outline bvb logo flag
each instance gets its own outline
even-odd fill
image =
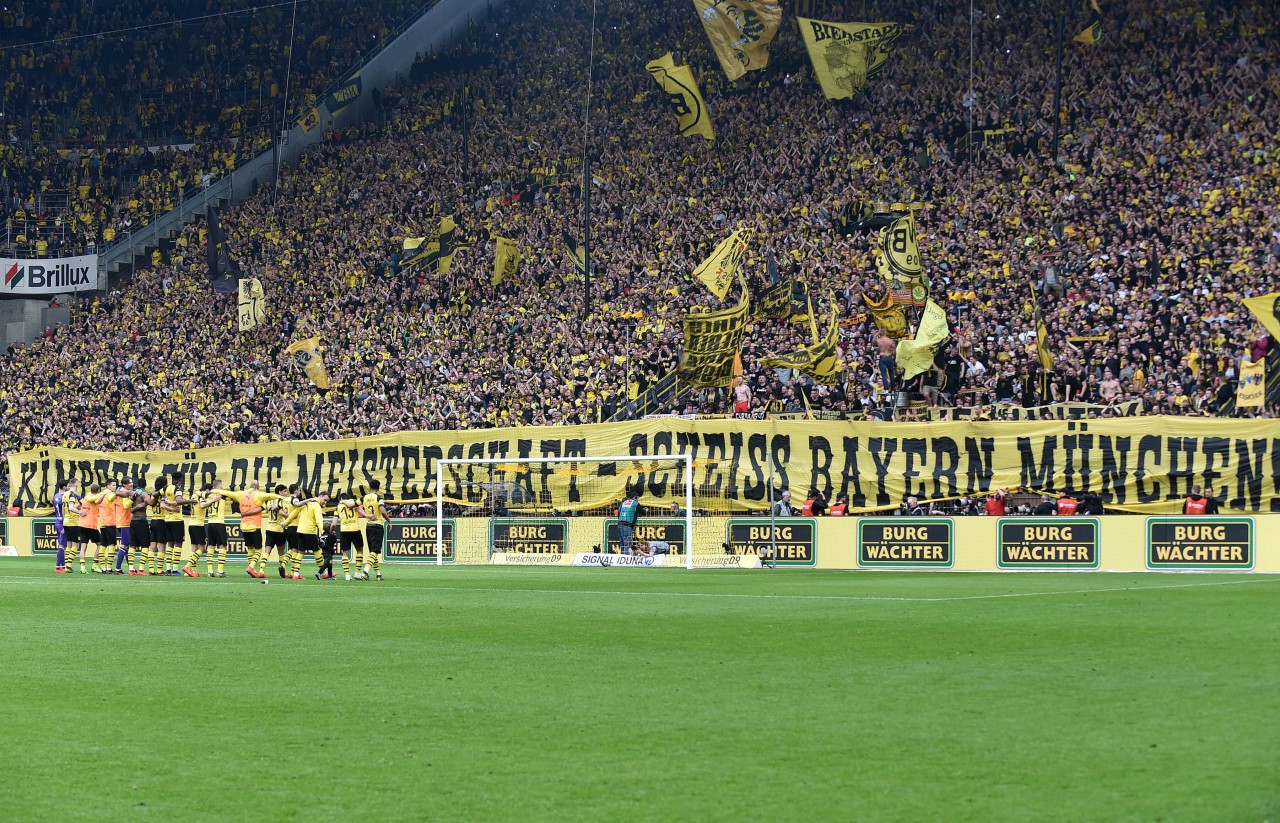
[[[864,293],[863,298],[876,325],[888,336],[893,339],[902,339],[908,335],[908,325],[905,311],[901,305],[896,304],[892,294],[886,293],[881,301],[873,301]]]
[[[319,337],[315,336],[304,340],[296,341],[286,348],[285,353],[293,356],[294,361],[300,366],[317,389],[328,390],[331,385],[330,379],[319,350]]]
[[[769,47],[775,36],[783,15],[779,0],[692,0],[714,50],[728,79],[733,82],[749,71],[763,69],[769,62]]]
[[[829,385],[834,383],[839,370],[838,331],[838,309],[833,294],[831,295],[832,313],[830,326],[826,337],[819,340],[816,334],[816,325],[813,329],[814,343],[790,354],[770,356],[762,359],[760,365],[766,368],[790,368],[811,376],[817,383]],[[809,313],[813,318],[813,311],[811,303]]]
[[[238,305],[239,331],[244,332],[249,331],[265,321],[266,315],[265,295],[260,280],[257,278],[241,279],[239,283]]]
[[[1240,376],[1235,401],[1237,407],[1259,407],[1263,405],[1265,392],[1266,362],[1262,359],[1240,364]]]
[[[522,259],[516,240],[498,236],[494,238],[496,242],[494,264],[494,270],[491,285],[495,287],[505,280],[514,276]]]
[[[748,244],[754,236],[754,229],[747,228],[737,230],[719,244],[710,256],[695,269],[694,274],[717,298],[724,299],[734,278],[738,273],[742,257],[746,250]]]
[[[792,311],[793,277],[789,276],[760,294],[756,316],[769,319],[785,319],[791,315]]]
[[[701,94],[689,66],[675,66],[673,55],[669,52],[662,57],[647,64],[646,68],[669,98],[683,136],[700,135],[709,140],[714,140],[714,131]]]
[[[684,351],[677,371],[689,388],[709,388],[728,387],[732,383],[735,358],[739,355],[746,328],[749,306],[749,300],[744,286],[739,304],[732,308],[710,313],[692,313],[684,319]]]
[[[904,372],[903,379],[908,380],[932,368],[937,349],[951,336],[944,309],[930,298],[927,302],[914,340],[903,340],[898,344],[896,359],[897,364]]]
[[[913,29],[911,25],[891,22],[871,23],[832,23],[802,18],[797,18],[801,33],[824,94],[829,99],[847,99],[857,95],[864,89],[868,79],[881,71],[891,53],[894,41],[904,32]]]
[[[881,229],[880,238],[881,253],[889,271],[898,278],[913,283],[922,279],[922,268],[915,227],[914,216],[910,214],[897,220],[892,224]]]

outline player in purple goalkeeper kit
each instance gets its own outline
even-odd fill
[[[57,485],[53,500],[55,520],[55,527],[57,538],[57,546],[55,572],[60,573],[66,573],[66,551],[67,541],[64,529],[63,504],[66,481],[60,481]]]

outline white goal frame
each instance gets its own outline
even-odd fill
[[[515,464],[542,465],[556,463],[570,464],[577,463],[638,463],[646,461],[673,461],[683,464],[683,476],[685,488],[685,502],[684,513],[686,536],[686,569],[694,570],[693,547],[694,534],[693,525],[693,462],[691,454],[649,454],[618,456],[588,456],[525,458],[442,458],[437,461],[436,472],[436,565],[444,566],[444,479],[445,467],[453,465],[498,465]]]

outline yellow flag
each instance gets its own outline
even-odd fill
[[[1043,319],[1038,298],[1032,285],[1032,299],[1033,313],[1036,329],[1036,343],[1037,357],[1040,364],[1045,370],[1051,370],[1055,367],[1053,357],[1048,345],[1048,334],[1047,327]]]
[[[906,337],[909,330],[904,308],[895,302],[891,294],[886,292],[882,300],[878,302],[872,300],[864,293],[863,298],[876,325],[892,339],[900,339]]]
[[[884,265],[892,275],[911,284],[922,280],[922,268],[914,219],[914,215],[908,214],[880,230],[880,247]],[[881,259],[877,258],[877,268],[882,265]]]
[[[853,97],[862,91],[868,79],[882,70],[891,52],[894,41],[904,32],[913,29],[911,25],[892,22],[868,23],[833,23],[797,17],[801,33],[824,94],[829,99],[845,99]]]
[[[791,353],[783,355],[772,355],[761,359],[760,366],[767,368],[788,368],[797,370],[814,378],[815,382],[828,385],[834,383],[840,367],[838,352],[838,307],[832,294],[831,298],[832,312],[828,334],[820,341],[817,336],[816,327],[811,319],[811,327],[814,340],[813,344]],[[814,316],[810,306],[810,318]]]
[[[682,386],[693,388],[726,387],[732,384],[735,358],[740,353],[748,316],[749,300],[745,287],[737,307],[709,313],[691,313],[684,320],[684,350],[678,369]]]
[[[754,233],[754,229],[747,228],[737,230],[719,244],[710,256],[695,269],[694,274],[716,297],[723,299],[739,270],[741,260]]]
[[[769,46],[776,35],[782,16],[780,0],[692,0],[724,72],[730,81],[736,80],[747,72],[767,67],[769,60]]]
[[[1274,341],[1280,344],[1280,291],[1257,297],[1244,299],[1243,302],[1267,330]]]
[[[438,225],[430,234],[422,238],[406,238],[403,250],[416,252],[401,262],[403,268],[407,269],[422,263],[435,268],[440,275],[448,275],[456,248],[456,234],[457,224],[452,214],[447,214],[442,216]]]
[[[327,391],[331,385],[319,348],[320,337],[316,336],[303,340],[296,341],[286,348],[285,353],[293,356],[294,360],[304,371],[316,388]]]
[[[421,237],[406,237],[403,242],[403,250],[408,251],[415,250],[419,248],[427,238],[425,236]]]
[[[938,349],[948,338],[950,334],[945,312],[936,302],[931,299],[927,302],[914,340],[903,340],[897,345],[896,363],[904,372],[903,379],[908,380],[932,368],[934,357]]]
[[[1236,396],[1236,406],[1241,408],[1248,407],[1258,407],[1263,406],[1265,391],[1266,364],[1265,359],[1260,359],[1250,362],[1241,364],[1239,380]]]
[[[261,323],[265,321],[266,315],[265,297],[262,285],[258,278],[245,278],[238,281],[238,305],[239,331],[243,332],[251,330]]]
[[[667,95],[683,135],[699,135],[708,140],[714,140],[714,132],[704,101],[689,66],[675,66],[673,55],[669,52],[662,57],[647,64],[646,68]]]
[[[515,275],[522,258],[516,240],[502,237],[495,237],[496,243],[493,275],[491,285],[496,286],[505,280]]]

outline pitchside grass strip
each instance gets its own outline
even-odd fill
[[[52,576],[48,560],[0,560],[0,752],[7,754],[0,806],[12,820],[505,819],[1260,820],[1280,818],[1280,696],[1280,578],[1209,575],[1101,575],[659,571],[390,567],[387,583],[252,582],[237,565],[227,581]]]

